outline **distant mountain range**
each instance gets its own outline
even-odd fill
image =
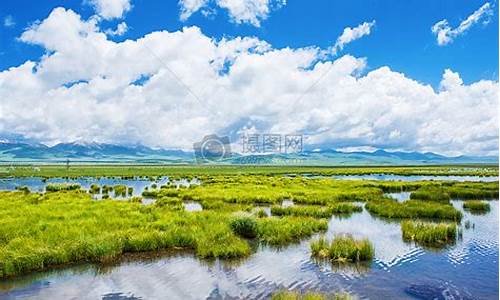
[[[30,163],[34,162],[51,163],[62,163],[68,160],[72,162],[129,163],[165,163],[176,164],[196,162],[193,152],[177,150],[153,149],[142,145],[128,146],[120,145],[82,142],[62,143],[50,147],[43,144],[19,141],[0,140],[0,163]],[[463,156],[449,157],[429,152],[424,153],[416,152],[391,152],[380,150],[373,152],[343,152],[329,149],[287,154],[269,154],[247,155],[235,154],[218,163],[231,164],[258,164],[317,165],[399,165],[422,164],[469,164],[473,163],[488,164],[498,164],[498,156]]]

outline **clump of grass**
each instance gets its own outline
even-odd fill
[[[118,196],[120,196],[125,197],[127,193],[127,186],[123,185],[115,185],[113,188],[115,197]]]
[[[327,258],[334,261],[348,261],[355,262],[370,261],[374,257],[375,249],[368,239],[357,240],[350,236],[335,236],[331,242],[328,242],[325,238],[321,238],[315,241],[311,242],[310,248],[311,246],[312,255],[319,258]]]
[[[69,191],[72,190],[78,190],[80,189],[80,185],[79,184],[65,183],[50,183],[45,188],[47,192]]]
[[[346,293],[338,293],[331,295],[325,295],[320,293],[312,292],[306,292],[302,294],[294,291],[278,291],[271,296],[271,300],[330,300],[328,299],[335,300],[355,300],[352,296]]]
[[[201,202],[200,200],[200,205],[201,205],[203,209],[220,209],[224,207],[224,203],[222,201],[218,200],[202,200]]]
[[[498,199],[499,195],[499,185],[498,181],[494,182],[465,182],[455,183],[451,186],[447,188],[447,191],[453,199]]]
[[[449,194],[443,189],[439,187],[423,187],[415,191],[410,194],[410,199],[415,199],[429,201],[449,201],[451,198]]]
[[[258,234],[257,230],[258,226],[257,222],[254,218],[247,216],[239,216],[232,219],[229,224],[232,230],[237,234],[243,237],[248,238],[255,238]]]
[[[258,209],[256,212],[256,216],[259,218],[263,218],[268,217],[268,216],[267,212],[264,209],[260,208],[262,209]]]
[[[462,213],[454,208],[451,204],[431,201],[410,200],[403,202],[399,202],[391,200],[382,200],[378,201],[372,201],[367,203],[365,207],[370,212],[381,217],[402,219],[407,218],[418,218],[439,219],[460,221],[462,217]]]
[[[27,194],[28,193],[30,193],[29,187],[25,186],[16,186],[16,188],[15,189],[19,191],[23,192]]]
[[[107,194],[112,191],[113,191],[113,187],[112,186],[104,185],[103,185],[101,190],[103,194]]]
[[[142,197],[136,196],[132,197],[129,200],[130,202],[135,203],[142,203]]]
[[[291,206],[287,207],[277,206],[271,206],[271,214],[278,216],[304,216],[318,218],[328,218],[336,213],[340,214],[344,214],[362,211],[362,207],[349,203],[337,203],[327,206],[329,207],[313,206]]]
[[[291,206],[287,207],[277,206],[272,206],[271,211],[272,215],[277,216],[304,216],[318,218],[328,218],[332,216],[333,212],[332,210],[326,207],[316,206]]]
[[[91,184],[90,188],[89,189],[89,193],[93,194],[97,194],[100,193],[100,186],[97,184]]]
[[[454,223],[431,223],[416,221],[407,220],[402,222],[401,225],[403,239],[407,241],[414,241],[423,245],[427,245],[434,246],[443,245],[447,243],[452,243],[455,241],[457,233],[457,225]]]
[[[344,214],[348,214],[356,212],[362,212],[363,208],[360,206],[350,203],[337,203],[329,205],[329,208],[334,212],[332,213]]]
[[[300,241],[300,239],[307,237],[319,232],[326,231],[328,227],[328,222],[324,219],[318,219],[307,217],[295,217],[289,216],[291,217],[274,218],[274,217],[258,219],[258,237],[260,241],[268,244],[277,246]]]
[[[473,213],[485,213],[490,211],[490,204],[487,202],[476,200],[468,200],[463,203],[463,208],[472,212]]]
[[[164,197],[157,199],[155,203],[155,206],[160,207],[168,207],[176,209],[183,209],[182,202],[182,200],[178,198],[172,197]]]

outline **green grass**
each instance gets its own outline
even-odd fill
[[[72,190],[77,190],[81,188],[79,184],[61,183],[50,183],[48,185],[47,183],[45,190],[48,192],[67,191]]]
[[[429,201],[442,201],[447,202],[451,199],[450,195],[446,192],[446,190],[440,187],[423,187],[415,191],[410,194],[410,199],[413,199]]]
[[[245,238],[254,238],[257,236],[258,232],[258,225],[257,221],[253,218],[248,216],[237,216],[232,219],[229,224],[234,233],[235,233]]]
[[[90,188],[89,189],[89,193],[94,194],[96,194],[100,193],[101,189],[99,185],[97,184],[91,184]]]
[[[234,232],[231,224],[235,217],[231,211],[201,211],[194,214],[179,208],[180,198],[159,198],[155,205],[145,206],[135,201],[94,201],[90,194],[80,191],[62,191],[43,194],[15,192],[0,192],[0,278],[14,276],[32,271],[49,269],[55,266],[86,262],[106,262],[119,258],[123,253],[172,249],[181,249],[192,251],[196,255],[203,258],[217,257],[222,258],[243,257],[252,253],[249,243]],[[281,218],[261,218],[251,222],[251,227],[256,236],[256,241],[276,245],[284,245],[310,236],[327,228],[327,222],[305,217],[285,217]]]
[[[68,169],[63,165],[38,165],[36,172],[33,165],[16,166],[13,170],[0,174],[0,176],[30,176],[53,177],[75,177],[86,176],[95,177],[118,176],[123,178],[148,177],[168,176],[182,178],[195,175],[200,176],[223,175],[259,175],[306,174],[327,176],[334,175],[392,174],[397,175],[436,175],[477,176],[498,176],[498,165],[440,166],[389,166],[351,167],[341,166],[337,167],[305,166],[273,166],[233,165],[200,166],[196,165],[173,165],[169,166],[149,165],[103,165],[73,165]]]
[[[312,235],[319,232],[326,231],[328,227],[327,221],[323,219],[317,219],[305,217],[286,217],[280,218],[271,217],[265,218],[258,219],[258,238],[263,242],[271,245],[280,246],[290,243],[297,242],[301,239]]]
[[[112,187],[114,188],[113,189],[115,197],[117,196],[121,196],[123,197],[127,196],[127,193],[128,187],[124,185],[116,185]]]
[[[369,239],[357,240],[350,236],[335,236],[331,242],[328,241],[324,238],[319,238],[318,240],[312,241],[310,245],[312,254],[314,257],[321,258],[327,258],[334,261],[345,261],[358,262],[369,261],[373,259],[375,250]]]
[[[420,244],[424,245],[428,245],[435,246],[444,245],[448,243],[454,243],[456,238],[457,232],[457,225],[454,223],[430,223],[415,221],[408,220],[401,223],[402,234],[403,240],[410,241],[414,241]]]
[[[56,166],[41,166],[41,171],[33,175],[45,177],[118,176],[125,178],[147,177],[154,181],[161,176],[168,176],[172,179],[195,178],[200,179],[203,185],[177,189],[171,184],[149,189],[142,194],[157,199],[154,205],[142,205],[139,197],[126,201],[94,201],[89,193],[81,191],[79,185],[49,184],[46,194],[23,192],[0,192],[0,278],[14,276],[32,271],[49,269],[54,266],[86,262],[100,262],[113,260],[128,252],[153,251],[172,249],[191,252],[202,258],[221,258],[244,257],[251,253],[250,243],[263,243],[278,246],[283,246],[325,231],[331,214],[361,211],[361,207],[348,202],[363,201],[371,213],[388,218],[433,218],[459,221],[462,214],[450,205],[439,202],[414,200],[398,203],[384,198],[383,192],[404,190],[439,189],[453,197],[479,195],[498,196],[498,182],[489,183],[421,182],[383,182],[356,180],[334,180],[326,178],[287,177],[282,174],[305,173],[328,176],[335,174],[367,174],[376,173],[410,175],[452,174],[457,175],[498,175],[498,167],[471,169],[457,167],[378,167],[362,168],[280,167],[248,167],[142,166],[72,166],[69,170]],[[110,193],[131,195],[133,190],[123,185],[95,187],[90,188],[92,194],[102,192],[104,199],[109,199]],[[199,201],[204,210],[196,213],[185,212],[182,203],[190,200]],[[268,217],[255,209],[260,203],[272,206],[276,216]],[[342,250],[347,252],[349,241],[342,241],[336,247],[340,260],[345,259]],[[285,209],[275,205],[288,198],[300,205]],[[16,168],[12,176],[31,176],[31,168]]]
[[[487,202],[476,200],[469,200],[463,202],[463,208],[472,212],[480,213],[489,212],[490,210],[490,204]]]
[[[278,291],[271,296],[271,300],[354,300],[355,298],[350,295],[346,293],[336,293],[332,295],[327,295],[319,293],[313,292],[309,292],[301,293],[293,291]]]
[[[462,213],[454,208],[451,204],[445,204],[438,202],[414,200],[404,201],[406,202],[399,202],[391,200],[382,200],[378,201],[370,202],[366,204],[365,208],[371,213],[381,217],[401,219],[409,218],[413,219],[417,218],[430,219],[436,219],[460,221],[462,217]]]
[[[272,206],[271,211],[272,215],[279,216],[305,216],[317,218],[330,218],[334,214],[347,214],[362,211],[362,207],[349,203],[334,203],[326,207],[316,206],[291,206],[287,207],[277,206]]]

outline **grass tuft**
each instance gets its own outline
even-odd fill
[[[258,232],[258,226],[257,222],[254,218],[246,216],[239,216],[232,219],[229,224],[230,224],[231,229],[237,234],[245,238],[254,238],[257,236]]]
[[[482,213],[489,212],[490,210],[490,204],[487,202],[476,200],[468,200],[470,201],[465,201],[463,204],[463,208],[466,210],[468,210],[474,213]]]
[[[409,241],[414,241],[422,245],[435,246],[443,245],[447,243],[454,243],[457,233],[457,225],[454,223],[429,223],[425,222],[415,221],[408,220],[401,223],[402,235],[404,240]]]
[[[374,256],[375,251],[373,246],[368,239],[357,240],[350,236],[337,236],[329,243],[324,237],[310,243],[312,255],[318,258],[326,258],[335,261],[348,261],[355,262],[370,261]]]

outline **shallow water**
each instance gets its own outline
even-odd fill
[[[98,178],[94,177],[81,177],[68,179],[62,178],[49,178],[44,181],[42,177],[9,177],[5,178],[0,178],[0,190],[14,190],[18,187],[26,186],[33,192],[44,192],[47,185],[53,183],[62,183],[79,184],[83,190],[89,190],[92,184],[96,184],[101,187],[105,185],[111,186],[118,185],[124,185],[133,188],[133,193],[125,197],[119,195],[115,195],[114,192],[109,193],[111,197],[118,199],[126,198],[130,196],[141,196],[142,192],[147,188],[151,189],[154,183],[159,189],[159,187],[170,182],[169,177],[160,177],[154,181],[152,181],[145,177],[138,177],[130,179],[124,179],[117,177],[102,177]],[[177,188],[182,187],[188,187],[191,185],[199,185],[201,182],[197,179],[189,180],[185,179],[171,181]],[[101,199],[104,194],[98,193],[93,195],[94,198]]]
[[[189,212],[202,211],[203,209],[200,203],[193,201],[188,201],[183,203],[184,209]]]
[[[402,175],[380,174],[367,174],[365,175],[336,175],[331,177],[338,179],[357,180],[370,180],[393,181],[420,181],[425,180],[429,181],[431,180],[438,181],[436,180],[451,181],[458,181],[462,182],[466,181],[483,182],[492,182],[500,180],[498,176],[458,176],[436,175]]]
[[[395,199],[399,202],[403,202],[409,200],[410,198],[411,192],[397,192],[393,193],[386,193],[383,195],[391,197]]]
[[[7,299],[171,299],[264,299],[278,289],[316,290],[326,292],[347,291],[363,299],[407,299],[498,299],[498,201],[491,201],[491,211],[484,215],[473,215],[465,211],[462,224],[468,220],[475,225],[469,229],[463,229],[462,239],[442,250],[428,249],[401,241],[400,223],[373,217],[365,210],[350,217],[333,217],[330,221],[327,237],[347,233],[360,238],[368,237],[376,248],[375,259],[371,264],[345,265],[333,265],[329,263],[317,263],[310,257],[309,240],[279,249],[261,246],[251,257],[238,262],[199,260],[190,253],[122,263],[113,267],[83,266],[70,268],[53,272],[40,273],[2,281],[0,285],[0,299]],[[462,211],[462,201],[453,201],[453,205]]]

